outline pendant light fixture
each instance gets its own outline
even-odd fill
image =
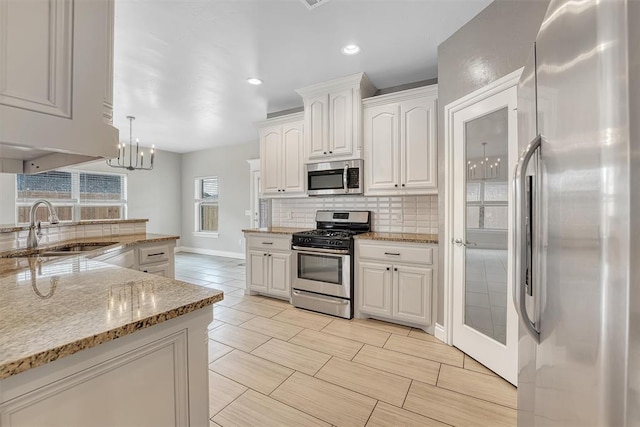
[[[114,159],[110,159],[106,161],[107,165],[112,166],[110,167],[125,169],[130,171],[139,170],[152,170],[154,166],[155,148],[153,144],[150,153],[150,164],[145,167],[144,162],[144,152],[139,150],[139,139],[136,138],[135,154],[132,139],[132,123],[135,118],[134,116],[126,116],[130,123],[130,130],[129,147],[124,143],[118,144],[118,151],[117,162],[114,162]],[[128,155],[128,163],[127,160],[127,153]]]
[[[500,172],[501,161],[500,157],[496,157],[495,160],[489,161],[489,157],[486,156],[486,148],[487,142],[482,142],[483,150],[483,154],[478,171],[478,166],[476,163],[469,160],[467,163],[467,179],[478,179],[482,180],[499,178],[501,173]]]

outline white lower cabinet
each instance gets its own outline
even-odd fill
[[[86,426],[99,427],[122,426],[150,427],[165,426],[208,426],[208,400],[202,397],[208,394],[207,369],[207,327],[213,319],[211,305],[201,309],[135,332],[0,380],[0,424],[4,427],[44,426],[53,427]]]
[[[269,235],[253,234],[247,236],[247,261],[246,265],[247,273],[247,289],[249,293],[254,292],[290,300],[291,278],[291,235]]]
[[[433,284],[437,278],[435,266],[433,265],[434,253],[438,248],[433,245],[365,240],[356,240],[356,290],[355,301],[357,317],[374,317],[419,327],[431,332],[435,300]]]
[[[119,252],[107,254],[95,257],[95,260],[117,266],[136,270],[147,273],[175,279],[175,258],[174,253],[175,241],[168,241],[148,243],[143,243],[128,247]]]

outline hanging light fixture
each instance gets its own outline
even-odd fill
[[[134,116],[126,116],[130,123],[130,138],[128,152],[128,164],[127,161],[127,147],[125,143],[118,144],[118,153],[117,162],[114,163],[112,158],[105,162],[111,167],[125,169],[130,171],[139,170],[152,170],[154,165],[155,147],[153,144],[150,153],[150,162],[149,166],[145,167],[144,162],[144,152],[139,150],[139,139],[136,137],[135,155],[132,139],[132,123],[135,118]]]
[[[482,142],[483,150],[483,155],[478,169],[478,165],[474,162],[468,161],[467,166],[467,179],[478,179],[482,180],[496,178],[500,178],[500,172],[501,160],[498,156],[495,161],[493,160],[489,161],[489,157],[486,156],[486,148],[487,142]]]

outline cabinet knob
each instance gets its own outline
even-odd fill
[[[281,192],[281,189],[276,190],[279,192]]]
[[[389,271],[390,269],[390,267],[386,267],[386,270]]]
[[[325,155],[328,153],[326,151],[322,153]]]
[[[396,184],[394,184],[394,187],[398,187],[398,185]]]
[[[331,154],[334,152],[330,151],[328,152]]]
[[[405,184],[403,182],[402,187],[405,187]]]
[[[282,189],[282,192],[285,192],[285,189]]]
[[[273,254],[268,254],[268,257],[271,257],[272,255]]]
[[[394,271],[398,271],[398,269],[396,268],[394,268]]]
[[[263,256],[267,256],[267,253],[264,253]]]

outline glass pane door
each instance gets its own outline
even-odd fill
[[[466,224],[465,231],[466,239],[465,262],[466,270],[464,286],[464,324],[501,343],[506,345],[507,277],[508,253],[508,183],[510,172],[508,168],[508,111],[506,107],[467,122],[465,126],[466,206]]]

